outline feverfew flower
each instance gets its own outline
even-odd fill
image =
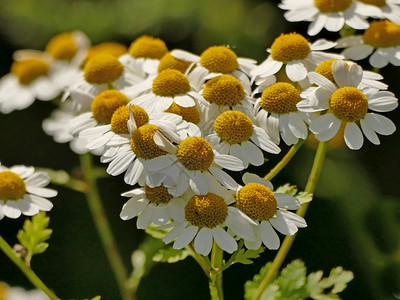
[[[400,25],[400,0],[358,0],[358,5],[360,9],[359,11],[361,15],[363,15],[368,18],[369,17],[380,19],[387,19],[399,25]]]

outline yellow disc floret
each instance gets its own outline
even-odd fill
[[[366,114],[368,110],[368,100],[366,96],[359,89],[352,87],[343,87],[334,92],[331,96],[330,101],[330,108],[337,118],[343,121],[348,122],[355,122],[363,118]]]
[[[229,110],[231,111],[226,111],[217,117],[214,123],[214,129],[218,136],[224,141],[231,144],[235,144],[244,142],[250,139],[253,132],[253,124],[251,120],[248,116],[243,113],[239,111]]]
[[[321,63],[316,67],[315,72],[320,74],[331,81],[331,82],[335,83],[335,80],[333,76],[332,67],[333,62],[337,60],[338,59],[328,59]]]
[[[165,112],[167,112],[179,115],[186,121],[189,122],[196,124],[200,122],[200,114],[196,106],[188,107],[183,107],[173,102],[171,105]]]
[[[217,195],[212,193],[208,193],[207,195],[196,195],[191,198],[185,208],[185,217],[193,226],[212,228],[224,223],[228,213],[228,207],[223,198]]]
[[[377,21],[371,22],[370,26],[364,33],[363,37],[364,43],[372,46],[376,48],[383,48],[399,46],[400,44],[400,26],[388,20]]]
[[[291,33],[287,34],[282,34],[277,38],[274,41],[271,47],[271,56],[274,60],[286,63],[295,60],[301,60],[306,58],[310,54],[311,50],[308,42],[302,35],[295,33]]]
[[[273,217],[276,213],[277,207],[277,203],[276,198],[273,192],[267,187],[261,184],[257,183],[248,183],[237,192],[235,196],[236,200],[237,207],[241,210],[247,215],[251,218],[255,220],[267,220]]]
[[[224,46],[212,46],[207,49],[202,53],[200,57],[200,64],[211,72],[227,74],[232,72],[238,69],[237,56],[234,51]]]
[[[348,9],[351,5],[352,4],[352,0],[314,0],[315,6],[321,11],[319,12],[328,13],[332,13],[344,11]]]
[[[140,37],[133,41],[129,48],[129,52],[131,56],[137,58],[141,57],[146,58],[161,59],[168,51],[168,50],[164,42],[160,39],[145,35]]]
[[[111,127],[112,131],[118,134],[128,134],[129,130],[127,124],[130,117],[129,112],[129,107],[126,105],[118,108],[113,114],[111,120]],[[134,118],[136,123],[136,127],[138,128],[144,125],[149,122],[149,117],[145,110],[141,106],[131,104],[130,107]]]
[[[386,4],[386,0],[358,0],[358,1],[366,4],[373,5],[379,7],[384,7]]]
[[[208,169],[211,165],[213,161],[214,156],[212,147],[207,140],[201,137],[189,137],[184,139],[179,146],[177,153],[177,156],[179,160],[187,169],[192,170],[204,171]]]
[[[260,104],[263,109],[271,113],[282,114],[286,114],[292,112],[296,112],[297,110],[296,104],[302,100],[300,96],[299,92],[294,86],[289,83],[282,82],[278,82],[268,87],[263,91]]]
[[[9,200],[17,200],[22,198],[26,193],[26,188],[24,180],[17,174],[11,171],[4,171],[0,172],[0,200],[6,201]]]
[[[111,55],[118,58],[119,57],[124,54],[127,53],[128,50],[126,46],[122,44],[114,42],[104,42],[97,45],[91,46],[88,50],[85,60],[83,64],[84,65],[92,58],[98,55],[102,54],[106,54]]]
[[[74,36],[72,32],[65,32],[54,36],[47,44],[44,50],[51,55],[56,59],[61,60],[71,60],[76,54],[78,50],[76,40],[75,42]]]
[[[97,96],[94,99],[91,105],[91,110],[95,119],[101,124],[110,124],[112,116],[116,109],[122,106],[127,104],[129,101],[128,97],[124,94],[116,90],[107,90],[102,92]]]
[[[208,102],[223,106],[234,106],[239,104],[244,99],[245,95],[244,89],[242,84],[239,80],[234,77],[230,75],[222,75],[213,78],[206,82],[203,91],[203,96]]]
[[[154,204],[167,203],[174,197],[170,194],[169,195],[168,189],[163,185],[152,188],[146,185],[145,188],[145,194],[147,199]]]
[[[159,73],[164,70],[168,69],[172,69],[177,70],[183,73],[185,73],[185,72],[191,63],[183,60],[178,59],[173,56],[169,53],[166,53],[161,59],[158,66],[158,71]]]
[[[41,60],[37,59],[26,59],[24,60],[14,61],[11,67],[11,73],[17,76],[21,84],[28,84],[35,80],[41,76],[46,76],[49,69],[49,65],[45,62]]]
[[[147,124],[142,126],[138,128],[132,133],[131,138],[131,149],[136,155],[138,157],[146,159],[151,159],[168,153],[161,149],[155,144],[153,139],[155,134],[158,129],[156,125],[151,124]]]
[[[88,61],[84,68],[84,77],[87,82],[94,84],[104,84],[113,82],[121,76],[123,72],[123,66],[115,56],[107,54],[103,54],[92,57],[92,59]]]
[[[184,94],[190,91],[190,86],[189,81],[185,75],[181,72],[176,70],[168,69],[159,73],[155,79],[154,79],[152,87],[152,91],[155,95],[162,96],[172,97],[180,94]]]

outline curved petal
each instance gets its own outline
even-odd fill
[[[267,248],[271,250],[276,250],[280,247],[280,242],[279,238],[277,234],[268,221],[261,221],[259,227],[262,241]]]
[[[361,148],[363,144],[363,137],[362,133],[360,129],[356,124],[357,123],[347,123],[345,127],[344,135],[344,139],[346,144],[349,148],[353,150],[357,150]]]
[[[220,248],[228,253],[232,253],[237,250],[237,243],[233,237],[231,236],[224,230],[220,227],[218,226],[212,229],[211,229],[213,237],[215,241]]]
[[[194,245],[196,252],[204,256],[208,255],[210,252],[212,248],[213,238],[211,229],[206,227],[202,227],[204,228],[201,228],[194,240]]]

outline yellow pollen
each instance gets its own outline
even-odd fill
[[[368,100],[366,96],[358,89],[353,87],[343,87],[334,92],[331,96],[330,101],[330,108],[336,117],[341,120],[345,122],[355,122],[363,118],[366,114],[368,110]]]
[[[158,66],[158,71],[159,73],[164,70],[168,69],[172,69],[177,70],[183,73],[185,73],[185,72],[191,63],[183,60],[178,59],[173,56],[169,53],[166,53],[161,59]]]
[[[344,11],[348,9],[351,5],[352,4],[352,0],[314,0],[314,3],[316,7],[321,11],[319,12],[328,13],[332,13]]]
[[[144,35],[140,37],[133,41],[129,48],[129,52],[131,56],[137,58],[141,57],[146,58],[161,59],[168,51],[167,47],[164,42],[160,39]]]
[[[11,73],[18,77],[20,83],[25,85],[29,84],[41,76],[46,76],[49,69],[49,65],[45,62],[41,60],[35,59],[25,59],[27,60],[14,61],[11,67]]]
[[[316,67],[315,72],[320,74],[331,81],[331,82],[335,83],[334,76],[333,78],[332,66],[333,62],[337,60],[338,59],[328,59],[321,63]]]
[[[51,55],[56,59],[61,60],[71,60],[76,54],[78,50],[77,45],[75,41],[74,36],[72,32],[65,32],[54,36],[47,44],[44,50]]]
[[[191,198],[185,208],[185,217],[193,226],[212,228],[224,223],[228,213],[228,207],[223,198],[217,195],[212,193],[208,193],[207,195],[196,195]]]
[[[372,46],[376,48],[383,48],[399,46],[400,44],[400,26],[387,20],[377,21],[371,22],[370,26],[364,33],[363,37],[364,43]]]
[[[240,102],[244,99],[245,95],[244,89],[242,84],[239,80],[234,77],[230,75],[222,75],[213,78],[206,82],[203,91],[203,96],[208,102],[223,106],[234,106],[241,103]]]
[[[94,57],[88,61],[84,68],[84,77],[87,82],[94,84],[104,84],[113,82],[121,76],[123,72],[123,67],[122,65],[115,56],[107,54],[102,54]]]
[[[200,64],[211,72],[227,74],[232,72],[238,69],[237,55],[230,49],[224,46],[212,46],[207,49],[202,53],[200,57]]]
[[[274,193],[267,187],[261,184],[257,183],[249,183],[242,187],[239,191],[235,196],[236,198],[236,203],[238,208],[251,218],[255,220],[267,220],[274,217],[276,213],[277,207],[277,202]]]
[[[250,139],[253,132],[253,124],[250,118],[240,111],[236,111],[230,110],[231,111],[226,111],[217,117],[214,123],[214,129],[218,136],[224,141],[231,144],[235,144],[244,142]]]
[[[95,119],[101,124],[110,124],[112,116],[116,109],[122,106],[128,104],[129,100],[126,95],[116,90],[107,90],[102,92],[97,96],[94,99],[91,105],[91,110]]]
[[[0,200],[17,200],[22,198],[26,193],[26,188],[24,180],[17,174],[11,171],[4,171],[0,172]]]
[[[265,110],[271,113],[281,114],[285,114],[298,111],[296,105],[301,99],[299,92],[292,84],[284,82],[278,82],[266,88],[263,92],[261,98],[261,107]]]
[[[138,157],[146,159],[151,159],[168,153],[161,149],[155,144],[153,139],[155,134],[158,129],[156,125],[151,124],[147,124],[140,127],[133,132],[131,138],[131,149],[136,155]]]
[[[155,79],[154,79],[152,87],[152,91],[155,95],[162,96],[172,97],[180,94],[184,94],[190,91],[190,86],[189,81],[185,75],[181,72],[176,70],[168,69],[159,73]]]
[[[196,107],[197,106],[188,107],[184,107],[180,106],[174,102],[171,105],[165,112],[176,114],[181,116],[185,121],[190,122],[196,124],[200,122],[200,114]]]
[[[111,55],[118,58],[119,57],[126,53],[127,53],[128,50],[126,46],[122,44],[113,42],[104,42],[97,45],[91,46],[89,49],[84,62],[83,65],[84,65],[92,58],[98,55],[102,54],[106,54]]]
[[[274,60],[286,63],[295,60],[301,60],[306,58],[310,54],[311,50],[308,42],[302,35],[295,33],[291,33],[287,34],[282,34],[277,38],[274,41],[271,47],[271,55]]]
[[[384,7],[386,4],[386,0],[358,0],[358,1],[366,4],[373,5],[379,7]]]
[[[201,137],[189,137],[184,139],[179,146],[177,153],[177,156],[179,160],[187,169],[191,170],[206,171],[211,165],[213,161],[214,156],[212,147],[207,140]]]
[[[169,195],[168,189],[163,185],[152,188],[146,185],[145,188],[145,194],[147,199],[154,204],[167,203],[174,197],[170,194]]]

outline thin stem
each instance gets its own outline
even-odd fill
[[[224,299],[223,294],[223,290],[222,273],[221,269],[223,260],[223,250],[214,242],[211,255],[211,265],[213,266],[215,274],[215,279],[211,278],[210,287],[210,292],[213,287],[217,290],[217,298],[213,297],[213,299],[217,299],[220,300]]]
[[[99,193],[96,178],[92,172],[92,159],[91,154],[87,153],[80,156],[80,161],[84,179],[88,186],[88,187],[85,193],[91,214],[105,251],[118,285],[123,300],[128,300],[133,298],[128,287],[128,280],[127,273],[120,254],[118,251],[114,237],[107,219],[104,210]]]
[[[189,251],[193,254],[190,256],[192,256],[200,266],[207,277],[208,278],[210,278],[210,269],[207,265],[207,263],[202,255],[201,255],[196,252],[194,248],[193,243],[190,243],[188,246]]]
[[[20,257],[16,256],[11,247],[0,235],[0,248],[17,266],[25,275],[35,287],[43,291],[51,300],[55,300],[59,299],[41,280],[34,272],[33,270],[28,267]]]
[[[252,299],[255,300],[259,300],[262,294],[272,280],[276,275],[279,270],[289,251],[291,247],[296,236],[296,234],[291,236],[286,236],[278,252],[273,261],[271,266],[263,280],[259,286],[257,291],[254,295]],[[320,142],[317,150],[312,168],[308,180],[305,190],[305,192],[312,194],[315,190],[318,181],[325,157],[327,149],[327,142]],[[296,212],[299,216],[304,217],[310,202],[306,202]]]

